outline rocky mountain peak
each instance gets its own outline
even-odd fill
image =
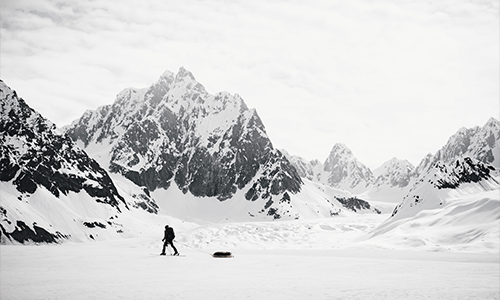
[[[476,193],[498,189],[500,183],[498,179],[499,173],[499,145],[500,125],[498,120],[490,118],[484,127],[460,128],[435,155],[427,155],[419,165],[413,175],[414,180],[410,190],[393,212],[393,217],[400,218],[416,215],[420,211],[424,209],[436,209],[446,204],[444,200],[452,193],[465,195],[471,193]]]
[[[324,163],[324,167],[326,171],[331,171],[335,166],[336,165],[341,162],[346,162],[355,159],[353,154],[352,151],[343,144],[339,143],[336,143],[333,147]]]
[[[29,134],[30,136],[35,132],[42,132],[48,130],[56,130],[56,125],[46,119],[27,105],[23,99],[18,97],[16,92],[9,87],[0,79],[0,98],[2,101],[0,109],[0,116],[1,120],[0,129],[3,132],[9,133],[9,135],[18,135]]]
[[[332,148],[331,152],[330,150],[330,155],[334,154],[337,155],[342,155],[348,157],[353,157],[353,153],[352,152],[345,144],[341,143],[336,143]]]
[[[17,190],[21,193],[27,195],[35,193],[41,186],[57,197],[73,192],[85,191],[98,202],[106,203],[119,210],[119,204],[124,203],[122,197],[118,193],[112,181],[105,170],[101,168],[97,162],[89,157],[86,153],[76,146],[67,136],[58,134],[55,130],[55,126],[30,107],[12,90],[4,83],[0,81],[0,142],[0,163],[2,167],[1,181],[8,182],[12,181]]]
[[[415,170],[415,167],[411,163],[406,160],[402,160],[394,157],[390,160],[386,162],[380,167],[374,170],[373,173],[375,180],[374,185],[379,186],[387,183],[390,187],[397,187],[402,188],[407,186],[411,180]]]
[[[410,162],[404,159],[399,159],[395,157],[384,163],[378,168],[373,171],[374,176],[378,177],[389,170],[410,170],[412,173],[415,168]]]
[[[176,76],[176,81],[182,81],[187,79],[188,80],[196,81],[196,80],[193,74],[189,71],[183,67],[180,67],[178,72]]]
[[[158,81],[162,80],[170,81],[170,82],[174,80],[176,75],[176,74],[169,70],[165,70],[160,77]]]
[[[491,165],[487,165],[477,160],[470,157],[458,158],[455,162],[448,164],[439,161],[433,166],[437,175],[433,176],[438,178],[429,181],[438,189],[447,188],[456,188],[465,183],[477,183],[483,180],[487,180],[492,178],[492,174],[495,172],[495,168]]]
[[[140,90],[130,89],[119,94],[118,98],[113,104],[86,115],[67,129],[67,133],[76,141],[82,141],[86,147],[91,144],[105,142],[104,146],[110,154],[105,164],[110,166],[110,171],[122,174],[138,185],[153,190],[160,188],[167,189],[173,182],[185,193],[190,192],[196,196],[214,196],[222,200],[229,198],[238,190],[243,188],[258,174],[266,174],[261,168],[270,167],[269,160],[278,160],[282,169],[289,163],[282,155],[275,151],[266,133],[265,128],[255,109],[249,109],[240,96],[222,92],[211,96],[189,71],[181,67],[173,80],[173,73],[165,72],[160,79],[149,88]],[[263,192],[262,196],[285,191],[296,192],[300,189],[300,178],[293,167],[289,169],[277,182],[282,182],[274,185],[284,188],[274,188],[269,193]],[[289,180],[298,182],[292,184]]]
[[[500,132],[500,122],[499,120],[494,118],[495,117],[491,117],[487,122],[484,127],[484,128],[498,132]]]
[[[434,155],[423,160],[417,168],[417,173],[421,174],[438,162],[451,163],[461,158],[470,157],[486,164],[489,164],[500,170],[500,122],[494,118],[490,118],[486,124],[482,127],[477,126],[472,128],[462,128],[449,138],[448,142]]]
[[[500,185],[498,178],[498,171],[492,166],[470,157],[463,157],[447,163],[440,160],[429,167],[426,172],[420,175],[401,203],[397,205],[393,212],[392,216],[398,219],[417,215],[421,210],[441,208],[445,204],[445,200],[452,191],[459,195],[463,195],[498,189]]]
[[[341,143],[337,143],[333,147],[329,155],[324,164],[323,169],[327,174],[327,181],[330,186],[349,190],[366,188],[373,180],[373,175],[370,169],[358,161],[354,156],[351,150]]]

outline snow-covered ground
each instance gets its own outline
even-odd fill
[[[93,204],[82,210],[74,199],[63,198],[65,210],[52,206],[43,189],[22,201],[9,196],[2,198],[3,204],[11,203],[12,210],[27,215],[29,204],[51,217],[46,226],[55,230],[72,229],[73,238],[59,245],[0,245],[0,299],[209,299],[500,299],[500,192],[498,188],[483,190],[456,190],[425,194],[426,205],[402,207],[408,211],[390,218],[395,203],[376,201],[377,206],[386,205],[383,214],[346,212],[332,217],[312,218],[311,208],[316,211],[321,186],[311,184],[301,195],[308,201],[293,203],[303,217],[297,220],[269,221],[264,218],[223,218],[223,214],[239,216],[253,208],[254,201],[243,205],[230,201],[211,203],[206,199],[182,198],[177,189],[154,194],[160,207],[159,214],[152,214],[138,208],[125,209],[114,219],[103,218],[110,212],[101,212],[101,206]],[[176,231],[176,242],[182,257],[160,256],[164,224],[170,224]],[[97,227],[78,232],[75,221],[97,220],[109,225],[105,229]],[[117,181],[120,192],[125,195],[140,194],[140,189]],[[214,258],[209,255],[217,251],[232,251],[234,258]],[[43,225],[34,212],[32,221]],[[183,207],[175,200],[184,199]],[[86,238],[91,233],[95,240]]]
[[[152,227],[150,232],[134,238],[83,243],[67,242],[61,245],[27,246],[1,245],[0,250],[0,296],[1,300],[16,299],[249,299],[500,299],[500,266],[498,248],[475,252],[451,251],[444,248],[427,248],[401,244],[395,249],[387,240],[385,246],[365,240],[367,233],[385,220],[389,215],[366,214],[358,216],[311,220],[263,222],[208,223],[196,225],[169,218],[168,222],[176,229],[178,250],[186,257],[160,256],[163,226]],[[234,258],[212,258],[209,254],[217,251],[232,251]]]

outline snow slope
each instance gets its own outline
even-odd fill
[[[149,194],[119,174],[110,174],[113,182],[127,207],[123,204],[120,210],[106,204],[94,201],[92,197],[85,193],[70,193],[56,197],[43,186],[39,187],[33,194],[23,194],[18,191],[8,182],[0,182],[1,196],[1,207],[2,227],[8,232],[14,232],[20,226],[15,220],[22,220],[31,231],[36,232],[40,227],[62,238],[76,242],[122,238],[139,237],[153,226],[167,222],[202,224],[209,222],[248,221],[257,222],[261,221],[330,218],[339,218],[365,212],[376,214],[374,210],[364,209],[355,212],[346,208],[338,199],[353,197],[350,193],[307,181],[302,190],[289,201],[276,201],[261,199],[252,202],[244,199],[245,189],[236,193],[233,198],[221,202],[215,197],[196,197],[190,194],[185,194],[175,186],[167,190],[160,189]],[[2,243],[17,243],[13,240],[2,238]]]
[[[369,245],[379,243],[385,245],[390,244],[397,248],[407,248],[422,249],[434,251],[441,251],[450,250],[459,251],[499,253],[500,235],[500,204],[499,189],[496,190],[447,199],[448,204],[442,209],[436,209],[422,210],[413,217],[393,220],[389,219],[383,223],[367,236]]]
[[[245,201],[245,195],[250,187],[240,190],[232,198],[222,202],[214,197],[196,197],[192,195],[183,193],[175,185],[166,190],[157,190],[151,193],[151,197],[154,198],[160,208],[159,213],[175,217],[179,219],[200,223],[208,222],[247,221],[296,220],[300,219],[335,218],[366,213],[377,214],[381,211],[388,212],[393,210],[394,206],[387,207],[383,205],[373,205],[358,199],[367,205],[353,209],[341,201],[345,199],[355,198],[352,193],[342,190],[333,188],[304,179],[304,184],[300,192],[294,195],[288,200],[282,198],[260,199],[253,201]],[[114,179],[120,175],[113,175]]]
[[[67,242],[57,246],[22,246],[0,245],[0,298],[12,300],[25,299],[281,299],[500,299],[499,218],[499,190],[491,190],[470,194],[465,187],[461,193],[449,193],[445,200],[447,204],[444,209],[423,209],[414,217],[399,219],[398,223],[387,221],[389,214],[345,214],[332,218],[308,219],[281,221],[259,221],[205,220],[198,223],[166,216],[150,214],[143,210],[145,223],[140,225],[137,218],[121,218],[130,228],[141,228],[136,237],[83,243]],[[164,223],[170,224],[176,231],[176,246],[185,257],[159,256]],[[234,259],[216,259],[209,256],[216,251],[232,251]],[[130,194],[141,190],[128,190]]]
[[[496,176],[481,180],[480,184],[474,183],[463,183],[457,188],[436,188],[432,186],[432,181],[417,185],[395,209],[391,217],[386,220],[365,237],[366,241],[370,244],[374,243],[391,244],[397,247],[410,247],[436,251],[449,250],[499,252],[500,236],[500,178]]]

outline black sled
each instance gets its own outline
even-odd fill
[[[212,257],[217,258],[232,258],[233,256],[231,252],[218,251],[214,253],[213,252]]]

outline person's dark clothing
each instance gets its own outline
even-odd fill
[[[174,231],[172,227],[166,227],[165,229],[163,241],[164,241],[162,253],[160,254],[165,255],[166,248],[169,244],[171,246],[174,251],[174,254],[172,255],[177,255],[178,253],[177,249],[176,248],[173,243],[173,241],[175,237]]]
[[[171,240],[171,241],[175,239],[175,235],[174,231],[172,227],[167,227],[165,230],[164,236],[164,240]]]

